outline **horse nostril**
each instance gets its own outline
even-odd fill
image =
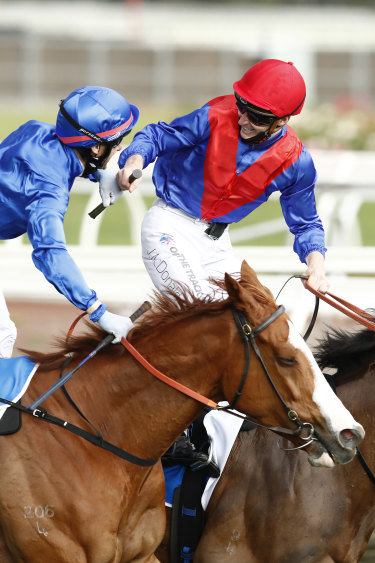
[[[349,429],[346,429],[341,432],[341,436],[342,436],[347,440],[351,440],[353,439],[355,435],[353,431]]]
[[[363,432],[360,432],[356,430],[346,429],[345,429],[340,432],[339,436],[339,440],[342,446],[345,447],[353,447],[360,443],[363,438]]]

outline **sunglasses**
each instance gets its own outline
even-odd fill
[[[280,118],[273,115],[265,115],[257,112],[249,108],[248,102],[242,98],[235,94],[236,102],[237,107],[241,113],[246,113],[248,118],[254,125],[261,126],[271,125],[275,121]]]

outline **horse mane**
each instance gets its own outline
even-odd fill
[[[169,289],[162,292],[154,291],[151,303],[151,311],[138,319],[137,324],[129,335],[129,342],[152,333],[157,327],[173,323],[178,319],[185,319],[195,316],[217,313],[230,306],[230,298],[224,298],[224,282],[213,280],[218,290],[217,294],[201,297],[197,297],[185,284],[180,284],[179,294]],[[48,371],[60,367],[65,358],[70,355],[84,356],[90,354],[99,343],[104,339],[107,334],[94,324],[85,321],[86,332],[77,336],[73,335],[68,338],[56,336],[51,345],[55,350],[47,353],[23,349],[19,350],[28,356],[33,362],[38,363],[40,371]],[[99,353],[106,354],[116,357],[126,352],[121,344],[105,346]]]
[[[361,330],[354,333],[331,328],[322,339],[319,340],[314,352],[315,357],[321,369],[332,368],[337,370],[334,376],[335,381],[337,385],[345,381],[351,380],[358,376],[358,368],[367,366],[371,361],[375,359],[375,334],[372,330],[368,329]]]

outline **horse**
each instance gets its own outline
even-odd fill
[[[194,557],[194,563],[265,563],[357,563],[363,555],[375,526],[375,452],[373,446],[375,436],[375,333],[367,329],[353,333],[331,329],[317,345],[316,356],[319,364],[323,369],[338,370],[330,376],[342,401],[366,429],[366,437],[358,455],[350,464],[337,466],[326,471],[316,470],[296,451],[281,450],[277,435],[262,428],[239,433],[225,468],[209,502],[205,515],[206,523]],[[162,563],[169,562],[168,544],[170,540],[166,537],[158,553]]]
[[[152,376],[121,342],[105,347],[87,362],[82,361],[103,338],[103,331],[91,329],[89,333],[59,341],[57,350],[48,353],[28,352],[28,357],[40,365],[21,401],[26,410],[21,429],[15,434],[0,437],[0,563],[110,563],[156,563],[155,549],[162,541],[165,529],[164,480],[160,457],[203,409],[199,400],[169,386]],[[220,296],[196,298],[186,290],[186,296],[169,293],[155,294],[151,311],[142,316],[128,336],[128,341],[147,361],[178,384],[186,386],[214,402],[227,401],[263,425],[273,427],[304,448],[312,464],[321,466],[350,462],[365,432],[329,387],[306,345],[292,325],[282,307],[277,306],[270,291],[261,284],[252,268],[243,262],[240,274],[227,275],[217,283]],[[83,364],[64,386],[72,401],[59,388],[33,411],[24,405],[36,404],[39,397],[59,380],[62,363],[69,355],[72,367]],[[94,444],[67,430],[80,426],[89,435],[94,426],[100,434]],[[120,450],[137,457],[134,463],[114,454]],[[247,362],[249,339],[257,357]],[[109,442],[117,448],[114,452],[98,447]],[[48,416],[65,422],[61,425],[47,423]]]

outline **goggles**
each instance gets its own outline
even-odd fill
[[[272,114],[266,114],[259,112],[252,108],[248,102],[242,98],[236,93],[234,93],[236,101],[236,105],[241,113],[246,113],[248,118],[254,125],[259,126],[265,126],[270,125],[280,117],[278,117]]]
[[[112,148],[114,148],[120,145],[125,137],[130,134],[132,130],[131,129],[127,131],[119,137],[113,141],[109,143],[108,142],[106,143],[110,144]]]

